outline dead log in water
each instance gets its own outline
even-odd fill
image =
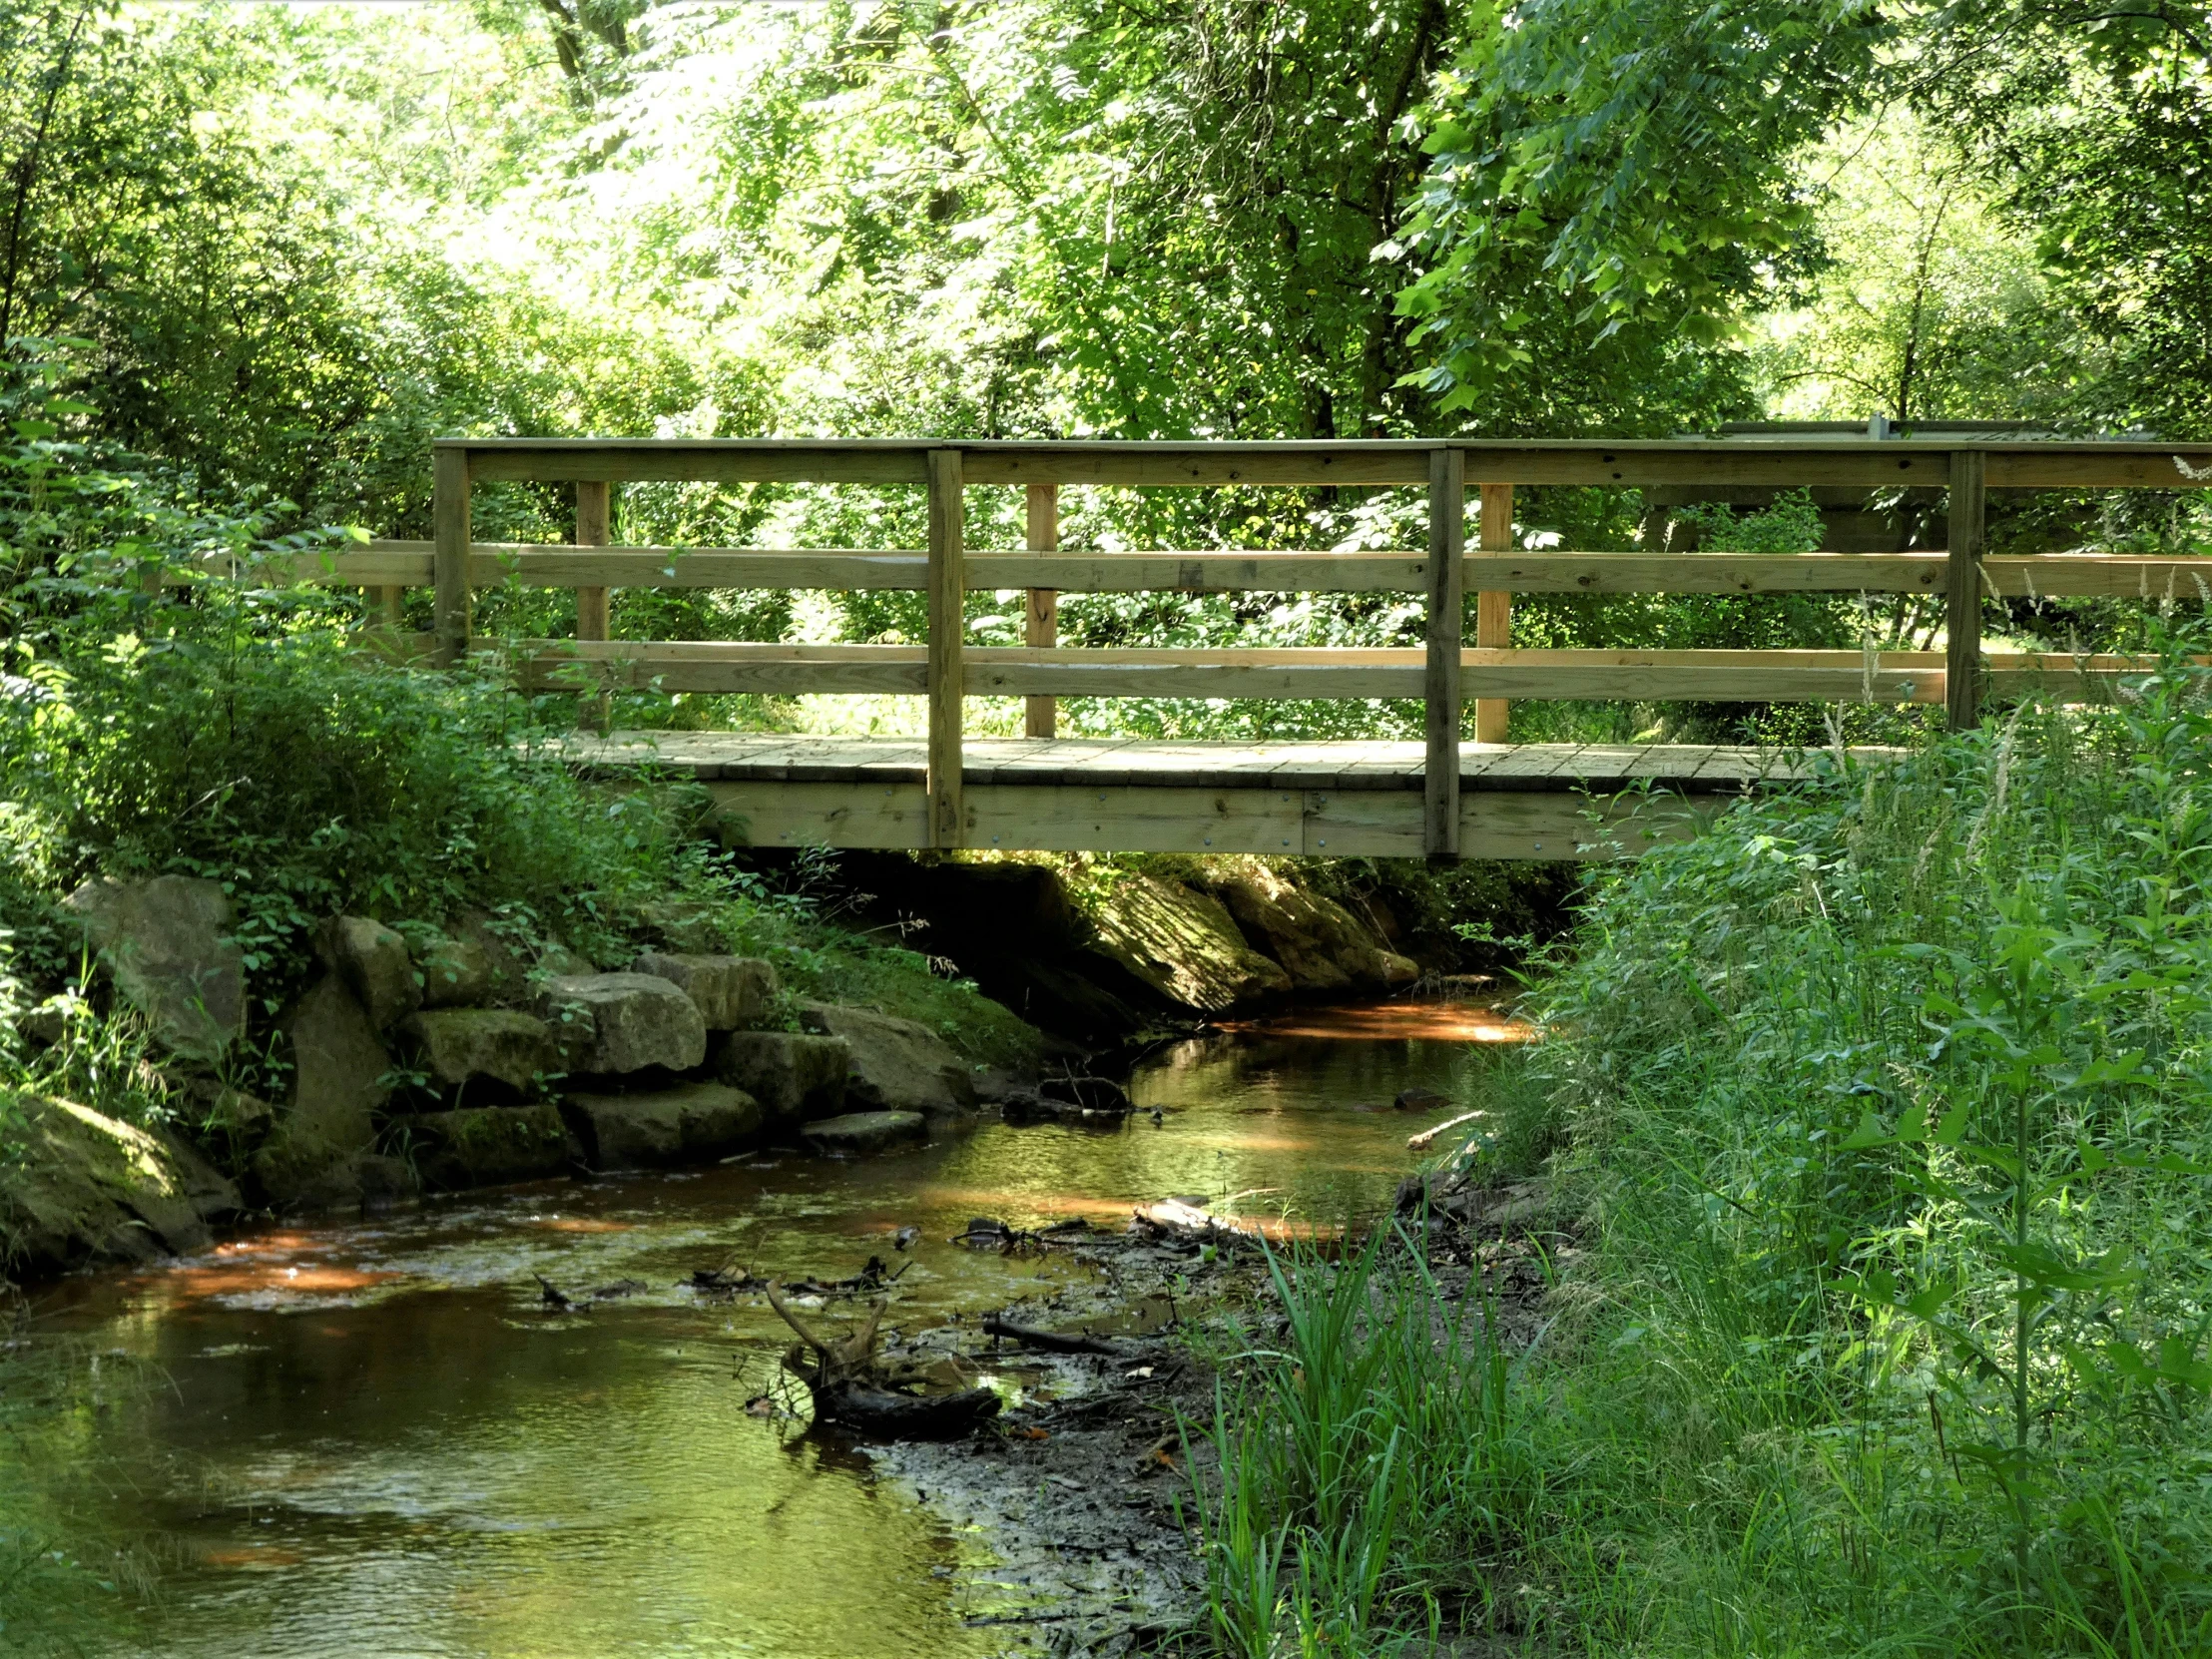
[[[779,1286],[772,1282],[766,1290],[771,1305],[802,1341],[785,1359],[784,1366],[808,1385],[818,1420],[833,1422],[869,1437],[895,1439],[958,1438],[999,1412],[1002,1402],[995,1390],[977,1388],[930,1396],[889,1386],[874,1354],[878,1329],[888,1303],[878,1298],[859,1329],[844,1340],[829,1340],[808,1327],[784,1300]]]

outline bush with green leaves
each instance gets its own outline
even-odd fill
[[[1356,1268],[1300,1261],[1278,1287],[1285,1337],[1250,1360],[1250,1403],[1217,1426],[1225,1483],[1208,1516],[1211,1636],[1222,1653],[1380,1651],[1442,1623],[1546,1652],[1671,1655],[1963,1654],[2201,1655],[2212,1640],[2212,677],[2201,638],[2172,637],[2163,668],[2105,708],[2026,707],[1873,769],[1826,759],[1811,783],[1742,802],[1705,833],[1599,874],[1577,930],[1540,970],[1529,1002],[1548,1036],[1486,1076],[1484,1131],[1465,1153],[1479,1176],[1551,1172],[1553,1216],[1577,1215],[1536,1348],[1505,1369],[1473,1349],[1416,1388],[1374,1380],[1422,1375],[1471,1330],[1404,1251],[1370,1254]],[[1339,1558],[1382,1526],[1395,1565],[1365,1578]],[[1336,1414],[1323,1457],[1303,1423],[1323,1406]],[[1322,1475],[1344,1487],[1329,1511],[1311,1493]],[[1431,1423],[1398,1402],[1424,1397],[1442,1413]]]
[[[54,367],[34,364],[0,385],[0,411],[13,416],[13,441],[0,441],[0,556],[14,572],[0,606],[0,1003],[23,1004],[82,978],[82,941],[54,904],[83,879],[185,873],[220,880],[232,898],[260,1035],[310,970],[310,930],[339,911],[427,925],[486,910],[517,939],[555,939],[608,967],[623,965],[678,908],[730,949],[773,955],[800,992],[858,995],[952,1031],[980,1059],[1022,1057],[1034,1037],[1022,1023],[905,952],[884,952],[828,919],[815,893],[767,877],[721,848],[697,786],[648,779],[619,786],[579,778],[556,747],[576,719],[574,695],[521,696],[495,659],[469,673],[435,673],[386,661],[350,596],[291,582],[291,569],[347,542],[339,531],[276,533],[269,513],[200,497],[191,479],[66,433],[74,408]],[[65,1041],[34,1055],[0,1022],[0,1052],[20,1084],[69,1091],[138,1122],[160,1112],[159,1091],[145,1088],[127,1030],[72,1018]]]
[[[1766,1580],[1734,1625],[1730,1647],[1905,1644],[2015,1651],[2194,1651],[2212,1629],[2211,1277],[2201,1247],[2212,1212],[2212,821],[2201,797],[2212,754],[2212,685],[2181,639],[2160,672],[2100,711],[2027,708],[1879,770],[1835,769],[1801,791],[1740,806],[1716,831],[1610,876],[1594,897],[1576,956],[1541,997],[1558,1039],[1535,1061],[1570,1173],[1604,1217],[1610,1306],[1593,1365],[1635,1388],[1612,1401],[1670,1485],[1703,1491],[1702,1546],[1727,1553],[1731,1595],[1748,1567]],[[1716,1613],[1667,1604],[1709,1631]]]

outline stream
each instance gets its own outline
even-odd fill
[[[1177,1193],[1324,1227],[1375,1215],[1411,1164],[1405,1137],[1449,1114],[1387,1109],[1409,1087],[1467,1099],[1480,1046],[1522,1033],[1478,1004],[1427,1002],[1322,1010],[1202,1035],[1153,1054],[1130,1079],[1140,1114],[1112,1130],[997,1122],[901,1155],[846,1162],[770,1152],[703,1172],[556,1182],[459,1196],[368,1220],[259,1232],[155,1271],[70,1279],[47,1297],[48,1325],[152,1363],[160,1384],[120,1394],[94,1429],[135,1477],[108,1496],[107,1530],[148,1540],[163,1568],[124,1652],[173,1659],[763,1654],[783,1659],[942,1659],[1000,1651],[1006,1631],[970,1622],[992,1604],[990,1536],[946,1521],[841,1439],[747,1410],[771,1386],[789,1334],[757,1295],[717,1300],[689,1288],[692,1272],[743,1263],[762,1276],[844,1278],[874,1255],[899,1269],[892,1320],[908,1332],[1050,1294],[1092,1271],[1060,1252],[999,1257],[950,1243],[971,1216],[1032,1228],[1074,1218],[1118,1228],[1135,1205]],[[543,1306],[539,1274],[583,1304],[567,1314]]]

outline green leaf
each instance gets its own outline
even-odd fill
[[[1957,1296],[1956,1287],[1932,1285],[1923,1288],[1903,1305],[1909,1313],[1925,1321],[1933,1321],[1945,1305]]]
[[[1971,1109],[1971,1101],[1959,1101],[1943,1114],[1931,1138],[1935,1144],[1954,1148],[1960,1144]]]
[[[1884,1131],[1872,1110],[1863,1113],[1859,1126],[1842,1144],[1845,1149],[1861,1149],[1890,1144],[1894,1138]]]

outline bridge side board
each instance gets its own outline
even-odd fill
[[[970,785],[963,791],[960,840],[969,847],[1009,850],[1109,850],[1419,857],[1425,850],[1426,802],[1418,790],[1282,791],[1246,788],[1200,789],[1177,786]],[[1463,857],[1580,861],[1633,854],[1658,841],[1685,837],[1736,798],[1727,794],[1600,801],[1560,791],[1482,791],[1460,796],[1459,850]],[[735,845],[916,850],[931,845],[930,795],[920,782],[821,783],[716,782],[707,784],[723,831]]]

